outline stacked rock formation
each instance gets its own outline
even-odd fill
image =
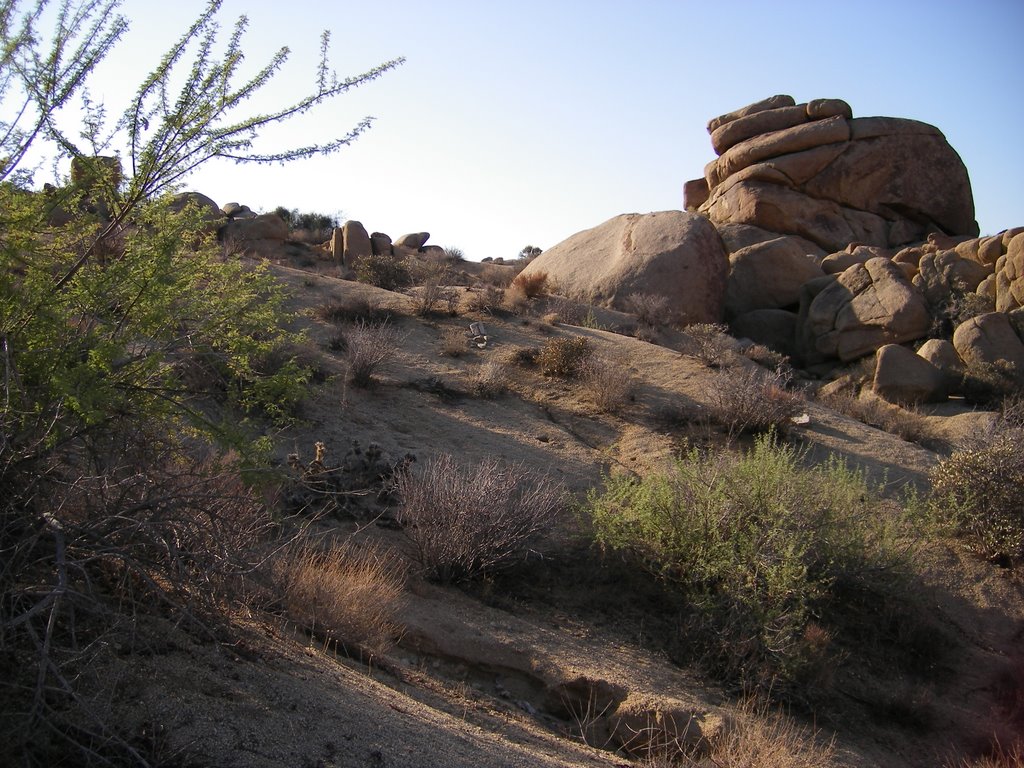
[[[704,178],[685,185],[686,208],[697,208],[717,224],[747,224],[776,233],[801,236],[828,251],[839,251],[854,242],[872,246],[897,247],[923,240],[930,232],[977,237],[972,193],[965,165],[937,128],[918,121],[885,117],[854,118],[851,107],[840,99],[819,99],[798,105],[791,96],[778,95],[711,120],[708,127],[717,158],[706,167]]]

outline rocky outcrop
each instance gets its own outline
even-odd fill
[[[266,249],[279,245],[287,239],[289,231],[288,224],[279,216],[273,213],[259,215],[255,217],[230,220],[220,228],[218,236],[220,240],[245,253],[261,253]]]
[[[995,307],[997,311],[1007,312],[1024,306],[1024,232],[1020,232],[1008,240],[1005,254],[998,259],[995,265]]]
[[[1024,384],[1024,342],[1009,315],[1000,311],[976,316],[959,325],[953,334],[953,344],[960,357],[967,365],[1004,367],[1012,372]],[[1019,326],[1024,326],[1024,316],[1019,319]]]
[[[889,344],[878,349],[872,390],[886,400],[903,405],[943,401],[947,396],[947,378],[940,369],[911,350],[897,344]]]
[[[780,237],[741,248],[729,254],[730,269],[725,302],[726,316],[732,318],[758,309],[781,308],[798,304],[801,286],[807,281],[824,274],[815,257],[806,253],[798,238]]]
[[[350,269],[354,268],[360,259],[372,256],[372,245],[370,237],[362,223],[354,220],[346,220],[341,228],[342,232],[343,246],[342,254],[344,265]]]
[[[790,96],[776,96],[712,120],[708,126],[718,158],[704,169],[708,198],[699,208],[717,224],[749,224],[777,233],[802,236],[828,251],[838,252],[853,242],[888,248],[924,240],[929,232],[977,237],[973,198],[965,166],[937,128],[912,120],[882,117],[853,118],[850,106],[839,99],[820,99],[798,106]]]
[[[703,216],[680,211],[666,211],[657,213],[620,215],[596,227],[576,234],[542,253],[523,270],[523,276],[545,272],[567,298],[626,311],[630,310],[629,298],[635,294],[663,296],[670,301],[672,317],[665,321],[688,322],[717,322],[722,319],[729,263],[725,247],[715,228]]]
[[[853,265],[836,278],[825,277],[807,282],[802,290],[798,344],[804,363],[814,363],[836,358],[847,362],[871,353],[888,343],[898,344],[923,338],[932,322],[924,300],[897,265],[885,258],[873,258],[862,264]]]
[[[393,241],[393,245],[411,249],[415,251],[423,248],[430,236],[428,232],[422,232],[418,233],[413,233],[402,235]]]

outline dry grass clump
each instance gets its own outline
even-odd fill
[[[763,432],[774,430],[784,434],[792,424],[792,419],[806,404],[802,395],[787,390],[788,379],[783,373],[766,371],[758,367],[745,366],[718,372],[710,389],[711,411],[713,420],[725,426],[732,435]]]
[[[586,366],[592,354],[592,346],[586,338],[577,336],[552,339],[545,343],[537,356],[536,361],[545,376],[556,376],[566,378],[577,378],[585,373]]]
[[[519,290],[524,294],[526,298],[534,298],[543,295],[548,286],[548,272],[538,271],[526,274],[522,273],[518,274],[511,282],[511,287]]]
[[[835,753],[834,741],[821,741],[813,731],[801,726],[781,712],[769,710],[753,700],[743,705],[733,724],[712,744],[709,756],[701,758],[693,757],[686,758],[682,765],[694,768],[824,768],[833,764]],[[661,763],[652,763],[651,766],[660,768]]]
[[[497,360],[489,360],[480,364],[471,376],[470,388],[474,395],[485,398],[491,398],[499,396],[508,391],[508,370],[506,364]]]
[[[358,549],[348,542],[321,549],[305,544],[294,547],[280,556],[273,569],[274,580],[288,616],[316,637],[343,645],[354,645],[361,649],[380,652],[386,649],[401,630],[394,619],[400,606],[406,577],[405,566],[395,555],[377,547]]]
[[[458,358],[464,355],[468,350],[468,338],[465,332],[460,328],[454,328],[450,327],[443,329],[441,337],[441,353],[447,357]]]
[[[475,578],[506,567],[524,558],[531,539],[548,528],[563,504],[564,488],[545,476],[539,476],[521,464],[503,464],[491,458],[471,465],[462,465],[449,455],[442,455],[397,476],[397,488],[400,500],[399,519],[414,548],[414,556],[428,579],[448,583]]]
[[[536,365],[542,351],[536,347],[520,346],[512,349],[507,353],[505,358],[506,362],[512,365],[523,366],[531,366]]]
[[[687,326],[684,330],[688,343],[688,352],[710,367],[718,367],[722,364],[722,360],[735,346],[735,341],[728,335],[728,329],[725,325],[712,323],[698,323]]]
[[[374,374],[381,366],[395,355],[400,340],[398,330],[386,320],[379,323],[369,323],[361,320],[345,333],[345,354],[348,364],[348,382],[357,387],[366,388],[372,384]]]
[[[907,441],[922,444],[935,443],[936,437],[926,418],[919,413],[887,402],[876,396],[859,397],[851,392],[847,391],[834,393],[820,399],[821,403],[838,412]]]
[[[945,764],[946,768],[1024,768],[1024,742],[1019,739],[1007,747],[998,742],[994,744],[988,754],[975,758],[962,758],[956,762],[949,762]]]
[[[621,365],[602,357],[593,357],[587,361],[583,368],[582,381],[584,391],[599,409],[607,413],[615,413],[621,411],[630,400],[634,387],[634,382]]]

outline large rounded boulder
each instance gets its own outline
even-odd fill
[[[525,268],[523,275],[545,273],[561,294],[575,300],[625,311],[630,311],[632,295],[665,296],[670,302],[670,316],[664,320],[684,323],[718,322],[722,319],[729,264],[727,250],[714,226],[701,215],[680,211],[666,211],[646,214],[623,214],[591,229],[580,232],[544,252]]]

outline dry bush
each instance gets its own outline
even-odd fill
[[[479,276],[481,281],[493,287],[500,289],[504,289],[508,287],[516,275],[515,271],[509,267],[496,265],[488,265],[482,269]]]
[[[542,317],[541,321],[546,324],[553,327],[557,326],[562,323],[561,316],[556,312],[549,312]]]
[[[548,301],[548,305],[552,312],[556,313],[563,324],[576,325],[583,325],[588,313],[592,308],[587,305],[577,302],[562,296],[552,296]]]
[[[441,351],[443,355],[454,358],[458,358],[464,355],[468,349],[468,338],[465,331],[460,328],[453,328],[449,327],[444,329],[441,336]]]
[[[506,365],[500,361],[490,360],[479,365],[473,374],[470,383],[471,391],[479,397],[490,398],[499,396],[508,391],[508,370]]]
[[[349,543],[336,544],[322,550],[306,543],[282,552],[273,566],[273,578],[288,617],[318,638],[375,652],[383,652],[401,631],[394,618],[401,604],[406,574],[405,565],[394,555],[374,546],[359,550]]]
[[[626,302],[641,324],[652,328],[656,328],[668,324],[672,318],[672,304],[668,297],[660,294],[643,294],[635,293],[628,296]]]
[[[715,375],[713,383],[709,389],[712,417],[716,422],[726,427],[731,435],[765,432],[773,429],[784,435],[792,423],[792,417],[798,414],[805,403],[803,396],[785,389],[789,381],[783,373],[766,371],[757,367],[745,366],[741,368],[720,371]]]
[[[416,315],[422,317],[435,313],[440,309],[452,316],[457,315],[460,296],[459,291],[443,283],[443,278],[439,277],[429,280],[413,293],[413,308]]]
[[[791,372],[791,368],[789,358],[785,355],[774,350],[764,345],[755,343],[745,347],[740,351],[743,355],[752,361],[765,368],[782,371]]]
[[[449,583],[484,575],[508,566],[525,557],[530,539],[548,529],[562,505],[564,488],[545,476],[538,476],[521,464],[503,464],[491,458],[472,465],[461,465],[450,455],[441,455],[398,476],[397,487],[400,500],[399,519],[414,548],[414,556],[428,579]]]
[[[524,288],[520,285],[513,283],[504,292],[504,299],[503,308],[514,314],[518,313],[525,309],[529,306],[529,298]]]
[[[988,406],[999,406],[1004,399],[1018,395],[1021,390],[1021,380],[1015,368],[1006,361],[1000,361],[996,363],[975,363],[969,364],[964,374],[961,386],[962,393],[968,402]]]
[[[505,359],[508,364],[520,366],[531,366],[536,365],[541,353],[541,349],[534,347],[520,346],[509,350],[506,354]]]
[[[526,298],[535,298],[543,295],[548,286],[548,272],[538,271],[527,274],[521,272],[512,280],[511,287],[516,288],[522,291]]]
[[[536,361],[545,376],[556,376],[566,378],[577,378],[583,374],[592,353],[592,346],[586,338],[577,336],[552,339],[545,343],[537,356]]]
[[[315,308],[314,313],[318,319],[333,324],[339,324],[362,320],[368,322],[384,320],[388,318],[390,314],[386,309],[382,308],[377,301],[365,296],[347,296],[341,299],[324,302]]]
[[[698,323],[687,326],[684,331],[688,341],[687,345],[689,352],[710,367],[719,367],[723,358],[735,347],[735,342],[728,334],[728,330],[726,326],[720,324],[706,323]]]
[[[381,366],[395,355],[400,339],[397,329],[386,320],[379,323],[368,323],[361,320],[345,333],[345,355],[349,366],[348,381],[355,386],[365,388],[372,384],[374,374]]]
[[[470,293],[467,305],[467,309],[472,312],[482,312],[491,314],[503,306],[505,299],[505,293],[504,289],[492,285],[488,285],[481,290]]]
[[[599,409],[607,413],[615,413],[623,409],[630,400],[634,386],[633,380],[623,369],[622,365],[602,357],[596,357],[589,359],[584,367],[582,378],[583,389]]]

